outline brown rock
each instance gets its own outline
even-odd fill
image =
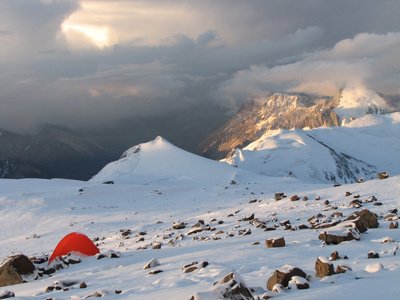
[[[298,201],[300,199],[298,195],[295,195],[291,197],[290,200],[293,201]]]
[[[0,294],[0,299],[4,299],[11,298],[15,297],[15,293],[11,291],[6,290],[4,291]]]
[[[356,239],[358,239],[357,232],[354,232],[355,228],[350,228],[346,233],[342,235],[330,234],[325,231],[323,232],[319,235],[319,239],[324,241],[327,245],[333,244],[335,245],[345,241],[350,241]]]
[[[395,222],[391,222],[389,226],[389,229],[397,229],[398,227],[398,223],[396,220]]]
[[[378,179],[387,179],[389,176],[388,172],[378,172],[377,175]]]
[[[316,277],[322,278],[326,276],[329,276],[335,274],[333,266],[333,264],[329,263],[328,259],[325,257],[318,257],[318,258],[315,264]]]
[[[368,228],[377,228],[379,225],[378,219],[376,215],[368,210],[366,209],[362,209],[364,210],[355,213],[355,215],[359,216],[361,220],[365,225]]]
[[[347,271],[351,271],[353,270],[349,267],[344,265],[338,265],[336,269],[336,273],[345,273]]]
[[[230,299],[251,300],[255,300],[250,290],[245,283],[242,278],[235,273],[231,272],[223,278],[218,281],[214,283],[214,286],[222,286],[218,289],[222,292],[221,299]],[[196,299],[192,297],[191,299]]]
[[[275,271],[272,276],[268,279],[267,284],[267,289],[271,291],[273,290],[273,288],[276,284],[280,284],[284,287],[288,286],[289,282],[293,276],[299,276],[305,278],[307,277],[306,273],[300,269],[295,267],[295,268],[286,271],[279,270],[275,270]]]
[[[367,258],[370,259],[379,258],[379,254],[373,251],[371,251],[367,254]]]
[[[277,247],[285,247],[285,239],[283,237],[279,237],[281,238],[269,239],[265,241],[266,245],[268,248]]]
[[[333,251],[331,254],[330,259],[330,261],[335,261],[340,258],[338,253],[337,251]]]
[[[0,287],[3,286],[18,284],[23,282],[21,275],[27,275],[31,274],[35,271],[35,267],[33,263],[29,259],[29,258],[22,254],[17,254],[19,255],[14,255],[7,258],[2,264],[0,268]]]

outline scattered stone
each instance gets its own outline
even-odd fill
[[[83,289],[86,288],[87,288],[87,284],[85,282],[81,282],[79,286],[79,288]]]
[[[320,196],[316,196],[315,200],[320,200],[322,198]]]
[[[249,203],[256,203],[257,201],[257,199],[252,199],[254,200],[250,200]]]
[[[303,201],[308,201],[308,197],[306,196],[304,196],[303,199]]]
[[[252,213],[252,214],[241,219],[243,221],[250,221],[254,219],[254,213]]]
[[[287,287],[292,277],[296,276],[300,277],[305,278],[307,277],[306,273],[300,269],[296,267],[288,269],[276,270],[275,271],[272,276],[268,279],[267,284],[267,289],[271,291],[273,291],[274,287],[278,284],[282,285],[283,287]]]
[[[388,211],[393,214],[397,214],[398,210],[397,209],[393,209],[393,210]]]
[[[158,242],[154,244],[153,243],[152,249],[161,249],[162,243]]]
[[[279,238],[269,239],[265,241],[266,245],[268,248],[279,247],[285,247],[285,239],[282,237]]]
[[[295,195],[291,197],[290,200],[293,201],[298,201],[300,199],[298,195]]]
[[[319,239],[324,241],[327,245],[333,244],[335,245],[345,241],[349,241],[354,240],[354,239],[359,240],[359,231],[355,228],[351,227],[353,228],[348,228],[346,232],[341,235],[334,234],[330,234],[325,231],[323,232],[319,235]]]
[[[352,195],[352,193],[347,191],[345,195],[346,197]]]
[[[362,177],[356,181],[358,182],[356,183],[363,183],[364,182],[364,178]]]
[[[0,295],[0,299],[3,299],[15,297],[15,293],[11,291],[7,290],[3,291]]]
[[[382,204],[382,202],[378,202],[378,201],[374,203],[374,206],[381,206]]]
[[[204,227],[204,222],[203,220],[199,220],[197,223],[192,226],[188,233],[188,235],[198,233],[203,231],[205,226]]]
[[[372,196],[367,197],[365,201],[367,203],[373,202],[377,201],[377,198],[376,197],[372,195]]]
[[[104,184],[114,184],[114,181],[106,181],[104,182],[102,183]]]
[[[274,227],[267,227],[263,230],[266,231],[273,231],[277,229]]]
[[[196,270],[207,267],[210,264],[206,261],[204,261],[199,263],[196,261],[182,267],[181,270],[182,271],[185,273],[190,273]]]
[[[310,227],[304,224],[300,224],[298,227],[298,229],[302,230],[303,229],[309,229]]]
[[[244,230],[239,230],[238,234],[241,235],[245,236],[246,235],[250,235],[252,233],[251,229],[242,229]]]
[[[315,264],[316,277],[322,278],[326,276],[329,276],[335,274],[333,266],[326,257],[322,256],[319,256]]]
[[[331,261],[335,261],[340,258],[340,257],[337,251],[333,251],[331,254],[330,258],[328,259]]]
[[[329,200],[325,200],[324,203],[324,205],[329,205],[330,203],[330,201]]]
[[[389,176],[388,172],[378,172],[377,175],[378,179],[387,179]]]
[[[156,258],[152,258],[143,268],[144,270],[150,268],[154,268],[152,267],[159,266],[160,264],[158,258],[154,257]]]
[[[353,270],[349,267],[344,265],[338,265],[336,269],[336,273],[338,274],[340,273],[344,273],[348,271],[352,271]]]
[[[389,229],[397,229],[398,227],[398,223],[396,220],[395,222],[391,222],[389,226]]]
[[[341,212],[334,212],[333,214],[332,212],[332,217],[343,217],[343,213]]]
[[[275,193],[275,197],[276,201],[278,201],[286,197],[287,196],[283,193]]]
[[[304,278],[300,276],[294,276],[291,278],[291,282],[290,280],[289,285],[294,284],[296,285],[297,289],[307,289],[309,288],[309,284],[306,278]]]
[[[147,273],[150,275],[152,275],[157,274],[163,272],[163,270],[153,270]]]
[[[367,258],[370,259],[372,259],[379,258],[379,254],[373,251],[371,251],[367,254]]]
[[[174,222],[172,226],[174,230],[175,229],[177,230],[181,229],[184,229],[186,226],[184,222]]]

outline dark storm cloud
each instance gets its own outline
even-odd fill
[[[267,94],[272,91],[299,91],[330,94],[336,89],[350,84],[359,85],[392,95],[400,94],[398,86],[400,70],[399,61],[400,7],[397,0],[373,1],[290,0],[270,1],[168,1],[168,5],[163,1],[71,1],[65,0],[43,1],[1,0],[0,5],[0,121],[0,127],[22,131],[35,130],[44,122],[72,127],[105,125],[121,118],[159,114],[203,101],[211,101],[232,108],[237,108],[250,96]],[[102,30],[107,27],[110,43],[103,47],[95,46],[103,42],[93,28]],[[63,32],[62,25],[66,20],[70,22],[69,32]]]

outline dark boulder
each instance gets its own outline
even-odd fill
[[[295,268],[287,270],[275,270],[275,271],[272,276],[268,279],[267,284],[267,289],[271,291],[273,290],[273,288],[276,284],[280,284],[284,287],[287,287],[289,283],[293,276],[297,276],[305,278],[307,277],[306,273],[300,269],[296,267]]]
[[[22,254],[18,254],[9,257],[3,262],[0,268],[0,286],[5,286],[17,284],[21,283],[24,281],[22,276],[27,275],[33,274],[36,269],[34,265],[29,259],[29,258]]]

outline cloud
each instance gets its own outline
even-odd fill
[[[287,92],[301,92],[325,95],[335,95],[339,90],[348,86],[362,86],[382,93],[395,95],[400,93],[399,86],[394,83],[400,81],[400,32],[396,33],[378,34],[363,33],[357,35],[353,38],[340,41],[330,49],[312,52],[295,62],[269,67],[262,65],[253,65],[248,69],[239,71],[229,80],[220,84],[219,95],[228,99],[237,98],[245,98],[255,96],[262,96],[274,91]]]
[[[346,0],[252,1],[226,0],[217,1],[111,0],[98,1],[90,0],[0,0],[0,128],[31,132],[46,122],[73,127],[100,126],[113,123],[123,118],[150,117],[192,105],[214,104],[237,109],[249,96],[265,94],[271,91],[298,91],[328,94],[349,83],[362,84],[372,89],[392,95],[399,95],[399,43],[398,0]]]

